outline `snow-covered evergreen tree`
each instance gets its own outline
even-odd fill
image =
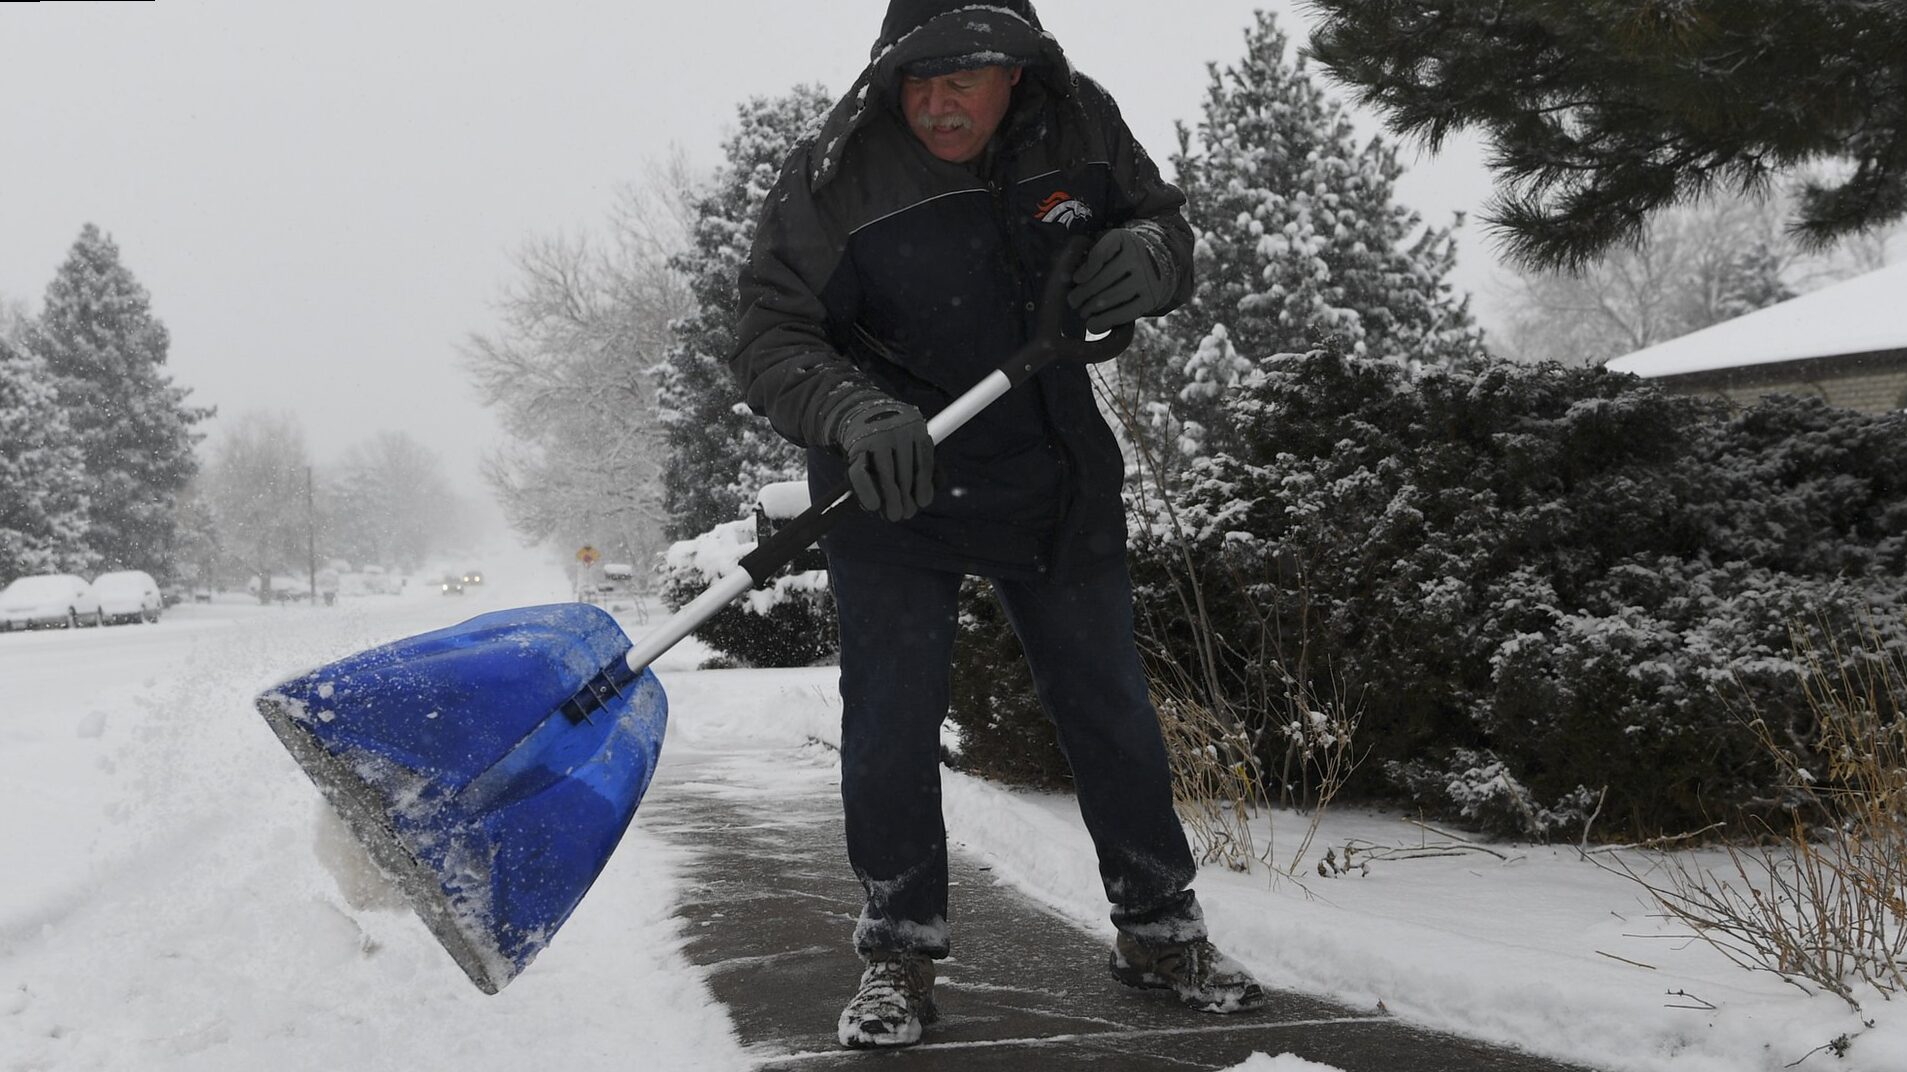
[[[742,515],[765,484],[802,478],[806,468],[801,453],[746,408],[728,365],[737,313],[739,273],[750,253],[762,205],[797,140],[815,130],[834,102],[819,86],[801,86],[777,98],[754,98],[739,108],[739,127],[724,144],[725,160],[710,188],[697,202],[692,248],[676,259],[677,268],[690,278],[699,311],[677,324],[678,341],[671,347],[662,373],[661,410],[669,438],[669,458],[664,480],[672,536],[684,540]]]
[[[1191,301],[1160,324],[1166,361],[1157,389],[1190,426],[1166,440],[1209,452],[1227,447],[1218,405],[1224,390],[1266,357],[1321,348],[1415,367],[1443,365],[1476,357],[1482,346],[1465,298],[1456,297],[1447,279],[1455,258],[1453,229],[1425,228],[1415,213],[1394,201],[1394,184],[1402,170],[1393,147],[1377,139],[1359,148],[1345,110],[1325,96],[1301,61],[1287,60],[1287,40],[1270,14],[1261,13],[1246,34],[1246,55],[1236,66],[1213,71],[1196,137],[1181,127],[1176,179],[1188,197],[1187,215],[1196,233],[1197,288]]]
[[[93,522],[86,538],[102,569],[140,568],[161,576],[169,572],[174,527],[173,500],[196,470],[193,425],[212,411],[186,405],[187,389],[175,387],[162,369],[168,357],[169,334],[152,312],[148,293],[121,262],[117,245],[92,224],[86,224],[47,290],[43,310],[29,333],[29,348],[45,360],[83,462]]]
[[[1392,147],[1378,140],[1360,147],[1344,109],[1326,97],[1302,63],[1287,58],[1287,40],[1271,15],[1260,14],[1245,33],[1245,55],[1234,67],[1214,67],[1197,132],[1181,127],[1175,179],[1188,198],[1185,213],[1195,235],[1195,290],[1187,304],[1161,320],[1142,322],[1133,348],[1114,365],[1102,366],[1102,401],[1126,436],[1134,477],[1128,498],[1136,560],[1168,574],[1178,571],[1182,548],[1164,507],[1194,483],[1198,465],[1239,450],[1240,425],[1226,414],[1224,401],[1277,355],[1330,347],[1408,368],[1444,366],[1478,359],[1483,346],[1466,301],[1446,282],[1456,256],[1452,229],[1428,228],[1393,196],[1401,168]],[[1036,704],[1001,701],[960,721],[967,749],[994,754],[1031,751],[1045,730],[1011,717],[1012,709],[1038,720]],[[1014,648],[1002,625],[981,613],[963,616],[962,643],[956,655],[969,675]],[[1140,598],[1177,599],[1158,587]],[[999,666],[996,683],[1012,670]]]
[[[65,412],[60,408],[45,362],[0,338],[0,581],[34,573],[83,570],[93,564],[87,541],[90,522],[81,452],[74,442]]]
[[[1793,298],[1797,293],[1785,283],[1782,277],[1782,260],[1768,241],[1762,240],[1753,243],[1732,257],[1722,276],[1722,287],[1717,302],[1719,311],[1724,319],[1734,318]]]

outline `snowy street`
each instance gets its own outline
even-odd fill
[[[345,600],[337,607],[175,606],[159,624],[0,636],[0,1072],[92,1070],[419,1069],[748,1069],[758,1057],[737,1042],[728,1013],[684,955],[683,922],[676,914],[691,849],[640,813],[607,870],[553,944],[499,997],[479,994],[407,909],[379,897],[313,789],[250,706],[261,688],[338,656],[500,607],[559,601],[567,590],[557,570],[530,561],[489,564],[494,580],[460,598],[425,591]],[[1217,939],[1268,983],[1417,1025],[1604,1069],[1704,1072],[1781,1069],[1845,1032],[1856,1040],[1844,1060],[1818,1051],[1800,1069],[1898,1070],[1907,1030],[1897,1003],[1869,1002],[1870,1029],[1833,998],[1809,998],[1769,975],[1745,973],[1659,917],[1625,881],[1582,861],[1572,846],[1495,846],[1497,853],[1377,864],[1367,877],[1311,878],[1316,856],[1353,838],[1401,846],[1426,834],[1396,817],[1345,811],[1328,815],[1296,879],[1207,868],[1198,885]],[[832,669],[696,671],[705,652],[690,640],[656,665],[671,699],[671,723],[654,798],[710,758],[750,752],[748,791],[772,800],[826,761],[839,709]],[[951,773],[945,783],[949,834],[964,853],[1091,934],[1110,937],[1092,856],[1070,798],[1014,792]],[[1256,835],[1290,856],[1302,831],[1302,818],[1281,814]]]

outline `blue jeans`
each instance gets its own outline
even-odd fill
[[[831,557],[830,578],[839,614],[843,703],[842,782],[849,860],[867,895],[854,939],[858,952],[903,951],[944,958],[948,952],[947,847],[941,808],[939,734],[949,706],[951,657],[961,574],[877,563]],[[1114,925],[1144,941],[1188,941],[1206,936],[1202,913],[1190,886],[1196,868],[1172,804],[1169,766],[1133,634],[1130,581],[1123,562],[1092,576],[1064,581],[992,581],[1027,657],[1037,691],[1071,767],[1082,817],[1095,846]]]

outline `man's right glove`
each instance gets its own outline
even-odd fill
[[[882,396],[851,404],[836,424],[832,438],[847,457],[849,480],[862,509],[879,512],[888,521],[906,520],[930,504],[934,496],[933,464],[934,444],[922,414],[911,405]]]

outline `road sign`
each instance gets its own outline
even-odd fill
[[[585,565],[592,565],[599,560],[600,554],[593,546],[585,545],[577,551],[576,556],[577,560]]]

